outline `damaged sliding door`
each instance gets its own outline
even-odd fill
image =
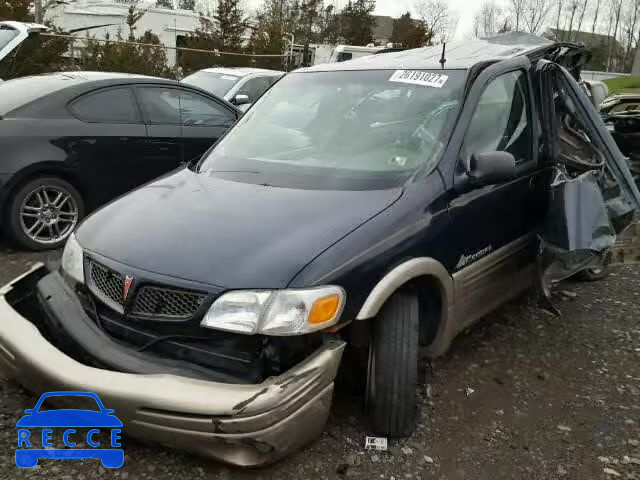
[[[537,97],[543,134],[542,155],[547,163],[555,171],[549,190],[549,208],[543,229],[540,233],[541,243],[540,256],[541,276],[544,289],[548,294],[548,286],[586,268],[597,268],[619,260],[621,256],[616,253],[616,238],[631,226],[635,213],[640,207],[640,195],[624,158],[597,112],[580,86],[566,70],[551,61],[539,60],[536,69]]]

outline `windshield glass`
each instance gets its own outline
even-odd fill
[[[13,28],[6,25],[0,25],[0,51],[13,39],[19,34],[19,31]]]
[[[40,412],[63,409],[75,409],[95,411],[101,411],[97,403],[93,397],[82,395],[71,395],[69,396],[64,396],[48,397],[44,399],[38,410]]]
[[[352,71],[293,73],[286,76],[262,97],[200,165],[200,171],[218,177],[244,182],[294,188],[327,189],[367,189],[390,188],[403,183],[420,167],[430,168],[438,162],[446,145],[460,100],[466,72],[445,70],[431,71],[380,70],[376,71]]]
[[[200,71],[184,78],[182,82],[202,89],[221,97],[224,97],[241,78],[239,76],[221,73],[213,73]]]

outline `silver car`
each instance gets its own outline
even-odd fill
[[[203,89],[232,103],[242,110],[245,111],[285,74],[285,72],[272,70],[253,68],[209,68],[198,71],[184,78],[181,82]]]

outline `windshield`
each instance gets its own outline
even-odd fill
[[[45,398],[39,407],[38,412],[63,409],[75,409],[95,411],[102,411],[94,398],[86,395],[72,395],[70,396],[58,396]]]
[[[0,25],[0,51],[12,40],[19,35],[19,31],[13,28],[6,25]]]
[[[389,188],[404,183],[419,167],[429,168],[437,164],[446,145],[460,100],[466,72],[446,70],[430,71],[380,70],[375,71],[302,72],[287,75],[261,98],[240,122],[218,145],[201,164],[200,171],[218,177],[244,182],[294,188],[327,189],[366,189]]]
[[[202,89],[221,97],[224,97],[242,77],[234,75],[221,73],[216,73],[200,71],[184,78],[182,82]]]

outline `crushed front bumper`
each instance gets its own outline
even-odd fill
[[[188,450],[204,456],[239,466],[257,466],[270,463],[308,443],[320,434],[326,422],[331,404],[334,381],[345,344],[334,340],[329,341],[299,364],[282,374],[255,385],[243,385],[212,382],[168,374],[136,374],[99,369],[79,363],[58,349],[41,334],[37,327],[14,308],[8,297],[22,289],[33,288],[37,279],[42,277],[45,266],[39,265],[0,290],[0,369],[35,394],[58,390],[78,390],[96,392],[107,408],[115,408],[115,415],[124,423],[124,433],[170,447]]]

